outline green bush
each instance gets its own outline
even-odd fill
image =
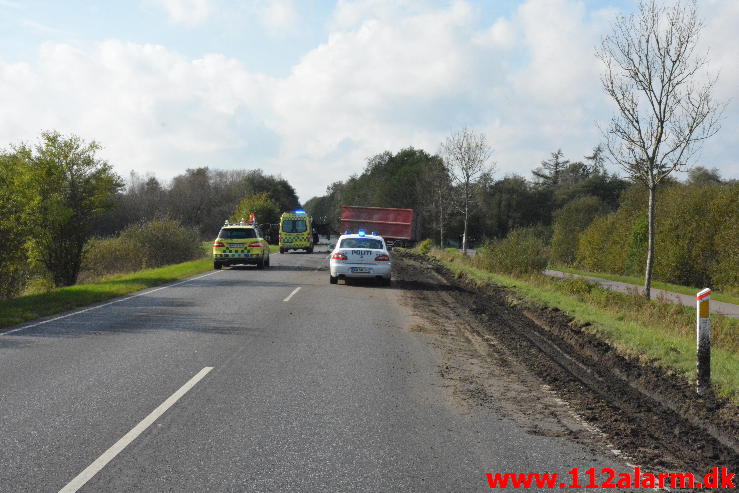
[[[703,185],[672,184],[659,189],[657,193],[654,276],[655,280],[690,286],[709,286],[732,292],[739,287],[739,226],[739,183]],[[588,270],[617,274],[642,276],[645,267],[647,244],[647,221],[642,196],[647,194],[643,187],[634,186],[623,195],[618,211],[595,219],[579,237],[576,259],[578,265]]]
[[[482,248],[478,249],[479,258],[478,262],[482,267],[491,271],[512,274],[520,274],[540,272],[547,266],[549,260],[546,242],[547,233],[539,227],[514,229],[506,238],[486,243]]]
[[[178,221],[167,219],[156,219],[151,221],[130,226],[123,230],[118,237],[89,240],[84,258],[83,269],[87,275],[98,276],[116,273],[130,272],[188,261],[201,257],[203,253],[198,233],[195,229],[182,226]]]
[[[29,278],[31,267],[29,252],[33,250],[32,238],[36,230],[36,225],[38,194],[34,182],[34,178],[29,156],[22,149],[15,153],[9,154],[0,151],[0,299],[9,299],[22,292]]]
[[[739,295],[739,201],[735,196],[732,205],[724,210],[724,215],[728,218],[721,226],[714,239],[716,247],[716,262],[712,265],[710,273],[715,287],[729,293]],[[739,187],[735,187],[734,194],[739,193]]]
[[[248,220],[250,213],[255,214],[256,220],[260,223],[264,223],[273,224],[279,222],[280,212],[279,206],[270,198],[269,193],[252,194],[242,199],[235,209],[230,219],[233,221]]]
[[[431,239],[426,239],[422,241],[417,245],[416,250],[420,253],[424,255],[427,255],[431,250],[433,246],[433,243]]]
[[[608,206],[598,197],[588,195],[569,202],[554,214],[554,223],[551,247],[551,258],[553,262],[569,265],[575,262],[579,236],[591,223],[595,217],[608,213]]]

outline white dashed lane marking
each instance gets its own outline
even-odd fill
[[[114,458],[163,414],[213,369],[213,367],[205,367],[181,387],[106,451],[92,463],[60,490],[60,493],[74,493],[83,486]]]
[[[284,302],[288,302],[301,288],[302,287],[296,287],[285,299],[281,300]]]

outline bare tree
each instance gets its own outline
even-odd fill
[[[718,131],[723,105],[712,100],[712,91],[716,78],[705,77],[704,71],[708,63],[707,55],[698,53],[698,43],[703,26],[696,13],[695,1],[684,7],[677,1],[669,8],[654,0],[642,0],[636,13],[616,20],[611,33],[604,37],[595,55],[606,65],[601,80],[606,92],[616,104],[618,110],[611,120],[608,128],[603,131],[610,157],[634,179],[644,184],[648,190],[648,251],[645,272],[645,297],[650,298],[651,279],[654,260],[655,212],[656,189],[659,183],[673,171],[684,171],[702,142]]]
[[[441,147],[443,157],[448,167],[449,172],[455,184],[459,186],[462,192],[461,203],[461,208],[464,215],[464,226],[462,246],[463,251],[466,255],[468,240],[468,221],[473,190],[478,179],[483,173],[492,171],[492,166],[488,165],[492,150],[483,134],[477,134],[465,128],[460,131],[448,137]]]
[[[445,231],[445,227],[450,214],[453,210],[455,197],[451,181],[450,173],[446,164],[439,156],[433,156],[428,165],[426,174],[418,183],[422,186],[426,193],[430,192],[430,200],[426,203],[429,211],[438,227],[439,235],[439,247],[444,248]]]

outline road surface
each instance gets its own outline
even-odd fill
[[[399,305],[399,287],[384,288],[373,285],[329,285],[326,253],[272,255],[272,269],[226,269],[94,309],[0,335],[0,492],[84,491],[117,492],[146,491],[489,491],[485,472],[566,472],[572,468],[617,466],[615,458],[562,438],[531,434],[486,406],[463,410],[449,403],[438,368],[439,354],[422,334],[408,330],[409,310]]]

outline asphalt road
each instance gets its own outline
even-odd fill
[[[112,492],[157,491],[488,491],[485,472],[566,472],[573,467],[612,466],[613,462],[565,439],[531,435],[486,407],[461,411],[447,399],[438,370],[438,355],[422,334],[407,331],[407,311],[399,305],[397,287],[328,285],[326,253],[272,255],[272,268],[260,272],[254,268],[226,269],[166,288],[0,336],[0,491],[59,491],[69,484],[69,490]]]

